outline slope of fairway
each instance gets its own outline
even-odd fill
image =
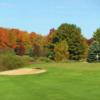
[[[44,73],[42,73],[30,75],[9,76],[5,75],[0,75],[0,99],[3,100],[99,100],[100,98],[100,64],[96,63],[91,64],[87,63],[41,63],[35,64],[35,63],[31,65],[26,68],[42,68],[48,70]]]

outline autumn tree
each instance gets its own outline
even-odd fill
[[[55,43],[54,51],[55,55],[54,59],[58,62],[59,62],[64,59],[68,59],[69,57],[68,45],[66,41],[67,40],[64,40],[60,42],[56,44]]]
[[[15,34],[16,34],[17,39],[16,40],[18,46],[19,44],[19,47],[22,43],[23,45],[23,36],[22,32],[18,29],[12,29],[12,33]]]
[[[46,42],[49,43],[47,42],[52,42],[53,38],[53,36],[55,33],[55,29],[53,28],[51,29],[50,30],[50,31],[48,35],[46,37]]]
[[[6,45],[8,41],[8,36],[4,30],[4,29],[0,27],[0,46],[3,50],[7,45]]]
[[[35,43],[39,45],[43,44],[43,40],[44,40],[43,36],[40,34],[36,34],[35,32],[31,32],[30,35],[30,40],[33,45]]]
[[[46,53],[47,49],[46,44],[45,37],[40,34],[35,34],[37,33],[33,32],[30,34],[30,40],[33,45],[34,46],[36,46],[33,44],[37,44],[40,48],[41,54],[41,56],[47,56],[47,51]],[[38,46],[34,47],[35,50],[36,47]]]
[[[46,36],[44,42],[45,40],[44,44],[45,42],[45,48],[46,52],[50,59],[54,59],[54,44],[52,43],[54,34],[55,34],[55,29],[53,28],[51,29],[50,30],[50,31],[48,35]]]
[[[34,48],[32,53],[34,57],[35,56],[40,57],[41,56],[41,52],[40,47],[38,44],[34,43],[33,46]]]
[[[35,39],[36,33],[35,32],[31,32],[29,37],[32,44],[34,44],[34,37]]]
[[[14,33],[12,28],[11,31],[10,29],[7,33],[8,37],[8,41],[10,42],[7,42],[7,46],[9,46],[9,47],[14,49],[15,48],[17,47],[17,37],[15,33],[15,31]]]
[[[22,44],[24,45],[25,49],[25,54],[29,54],[30,50],[33,46],[33,45],[30,40],[30,35],[25,31],[21,32],[22,34],[23,40]]]
[[[88,45],[86,41],[84,41],[85,49],[84,56],[83,54],[83,59],[86,59],[88,54]]]
[[[18,49],[18,55],[23,56],[25,54],[25,50],[24,45],[20,45]]]
[[[84,53],[86,49],[86,45],[85,47],[84,42],[85,40],[81,34],[81,30],[78,26],[77,28],[76,25],[72,24],[68,24],[67,23],[60,25],[60,26],[56,31],[54,35],[52,43],[53,41],[54,45],[56,43],[58,43],[63,40],[66,40],[67,44],[68,42],[69,48],[69,59],[74,60],[79,60],[83,58]]]
[[[87,43],[89,47],[93,41],[93,38],[89,38],[91,39],[86,39],[86,43]]]

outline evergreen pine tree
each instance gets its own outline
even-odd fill
[[[96,58],[97,54],[99,56],[98,61],[100,58],[100,43],[96,41],[93,41],[89,48],[87,57],[87,61],[90,62],[97,62],[97,56]]]

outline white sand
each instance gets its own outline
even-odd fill
[[[39,69],[26,68],[22,68],[24,69],[20,69],[7,71],[0,72],[0,75],[18,75],[31,74],[35,74],[45,72],[47,70]]]

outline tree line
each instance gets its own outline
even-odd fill
[[[34,32],[29,33],[26,31],[22,31],[18,29],[11,29],[0,27],[0,46],[2,50],[7,52],[8,51],[13,51],[18,55],[28,55],[34,57],[41,57],[39,56],[47,57],[58,62],[64,60],[62,59],[75,60],[80,60],[85,59],[90,56],[89,54],[90,48],[92,44],[92,42],[96,41],[100,42],[100,28],[95,32],[94,33],[93,37],[89,39],[86,39],[81,33],[81,29],[75,25],[74,24],[70,24],[64,23],[59,26],[57,30],[56,30],[53,28],[52,28],[47,36],[43,36]]]

